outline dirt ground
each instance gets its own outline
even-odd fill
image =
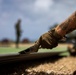
[[[0,66],[0,75],[76,75],[76,57],[70,56],[66,57],[51,57],[43,59],[39,59],[27,61],[13,63],[9,64],[5,64]]]
[[[46,60],[46,62],[37,66],[33,67],[31,67],[25,70],[28,72],[28,75],[74,75],[75,72],[75,75],[76,75],[76,57],[64,57],[55,61],[48,60],[50,61],[48,63]]]
[[[58,56],[53,56],[55,57],[51,57],[42,59],[38,59],[32,60],[24,61],[13,63],[6,64],[0,65],[0,75],[76,75],[76,56],[66,56],[62,57]],[[67,44],[59,44],[59,46],[65,46],[63,45],[67,46]],[[31,47],[31,44],[30,45]]]

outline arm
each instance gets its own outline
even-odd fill
[[[40,38],[40,44],[42,48],[47,48],[51,49],[57,46],[59,41],[60,40],[67,34],[71,32],[76,29],[76,10],[70,17],[60,24],[55,28],[46,33],[43,34]]]
[[[56,32],[63,37],[65,35],[76,29],[76,10],[69,18],[57,26],[55,29]]]
[[[19,52],[23,54],[24,53],[27,51],[28,52],[37,52],[40,47],[43,48],[51,49],[57,46],[58,45],[58,41],[62,39],[65,35],[76,29],[76,10],[70,17],[60,24],[55,28],[47,32],[40,36],[40,37],[37,41],[34,46],[31,47],[26,50]]]

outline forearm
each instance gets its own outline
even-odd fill
[[[76,29],[76,10],[71,16],[62,23],[58,25],[55,29],[55,30],[59,35],[63,37],[65,35]]]

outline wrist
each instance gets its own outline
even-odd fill
[[[61,28],[57,27],[56,29],[55,27],[55,32],[62,37],[64,37],[66,33],[66,31],[63,31]]]
[[[53,29],[48,32],[52,33],[52,36],[57,40],[61,40],[62,38],[62,36],[57,33],[55,29]]]

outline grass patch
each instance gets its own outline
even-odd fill
[[[12,53],[16,53],[23,50],[28,48],[29,47],[24,48],[26,47],[15,48],[11,47],[0,47],[0,54],[7,54]],[[39,52],[55,52],[62,51],[66,51],[67,49],[67,47],[65,46],[62,47],[58,46],[52,49],[39,49],[38,53]],[[68,55],[68,52],[64,53],[62,54],[64,55]]]
[[[18,48],[6,47],[0,47],[0,54],[12,53],[16,53],[22,50],[23,50],[27,48],[23,48],[21,47],[22,48]]]

